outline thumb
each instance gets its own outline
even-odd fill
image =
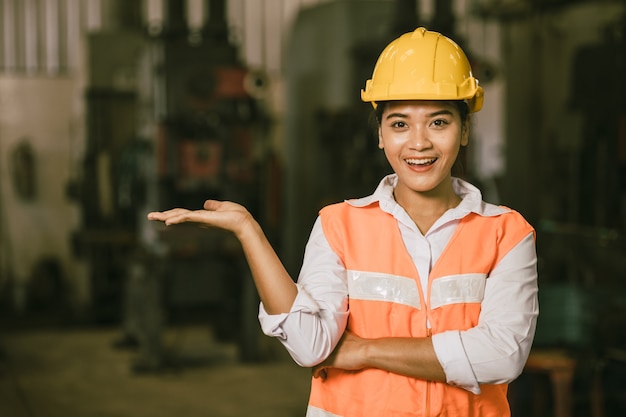
[[[222,203],[220,201],[214,200],[206,200],[204,203],[203,208],[206,210],[214,211],[218,209]]]

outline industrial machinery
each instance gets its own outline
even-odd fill
[[[165,360],[160,337],[164,322],[190,321],[205,323],[213,328],[217,337],[237,342],[243,360],[258,360],[258,324],[255,317],[258,303],[245,261],[237,241],[225,233],[182,226],[162,228],[145,220],[146,212],[179,207],[200,208],[206,199],[228,199],[242,203],[264,224],[268,182],[268,160],[265,137],[268,118],[260,99],[266,87],[265,76],[242,65],[236,47],[230,42],[225,16],[225,1],[212,0],[207,3],[211,13],[206,25],[191,37],[185,22],[184,2],[167,1],[167,19],[160,33],[146,35],[138,19],[140,2],[119,2],[121,29],[91,34],[89,40],[90,76],[87,94],[88,131],[82,181],[69,185],[70,192],[81,204],[83,224],[75,235],[75,248],[89,266],[91,293],[90,320],[97,322],[123,322],[125,337],[133,336],[144,348],[144,369],[157,369]]]
[[[226,22],[224,1],[210,1],[211,18],[202,33],[202,43],[191,43],[182,24],[183,18],[180,5],[170,1],[170,27],[162,38],[162,78],[166,101],[166,115],[159,123],[156,151],[158,209],[177,207],[199,208],[206,199],[234,200],[244,205],[264,224],[265,213],[262,207],[269,200],[266,167],[271,163],[267,153],[266,132],[268,119],[259,100],[267,86],[263,74],[249,69],[238,62],[237,51],[229,41]],[[210,304],[215,306],[213,326],[218,336],[238,340],[242,358],[248,360],[256,359],[256,337],[259,331],[256,316],[258,302],[248,270],[238,244],[233,237],[216,230],[202,230],[200,234],[186,226],[160,234],[160,240],[169,248],[166,257],[171,272],[168,282],[170,307]]]

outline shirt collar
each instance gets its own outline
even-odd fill
[[[453,188],[455,192],[462,200],[458,206],[446,213],[453,218],[461,218],[472,212],[482,216],[496,216],[509,211],[507,208],[484,202],[480,190],[470,183],[459,178],[453,177],[452,182]],[[391,214],[394,214],[403,209],[398,205],[393,196],[393,192],[398,180],[397,174],[390,174],[383,178],[376,189],[373,194],[363,198],[348,200],[346,202],[355,207],[365,207],[375,203],[378,203],[382,210]]]

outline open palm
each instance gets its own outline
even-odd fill
[[[202,226],[215,227],[233,232],[237,234],[252,217],[246,208],[236,203],[225,201],[207,200],[201,210],[192,210],[181,208],[175,208],[170,210],[159,212],[152,212],[147,215],[148,220],[162,221],[167,225],[171,225],[183,223],[196,223]]]

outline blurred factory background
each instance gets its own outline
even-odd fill
[[[359,95],[381,49],[393,38],[420,25],[448,34],[463,46],[485,91],[485,108],[475,116],[464,175],[481,188],[486,200],[516,208],[537,228],[541,311],[532,361],[511,392],[516,416],[626,416],[626,63],[626,3],[615,0],[0,0],[0,415],[20,374],[13,349],[39,339],[30,332],[54,329],[114,329],[115,341],[103,339],[101,349],[136,346],[136,356],[125,358],[132,373],[157,373],[172,362],[163,343],[172,326],[197,325],[210,328],[215,341],[235,348],[234,362],[256,364],[276,361],[275,347],[260,334],[256,317],[258,302],[237,243],[227,234],[181,226],[168,231],[145,220],[146,212],[180,206],[199,209],[206,198],[230,199],[245,204],[259,220],[295,278],[308,234],[318,210],[325,204],[370,193],[389,170],[368,124],[370,109]],[[77,414],[62,408],[58,415],[139,416],[121,411]],[[9,417],[55,415],[23,406],[23,414],[5,414]],[[22,378],[19,398],[37,397]],[[254,415],[286,415],[269,406]],[[209,410],[203,415],[234,416],[237,412]],[[306,400],[306,374],[302,393],[290,397],[299,403]],[[224,384],[217,378],[203,389],[209,392]]]

